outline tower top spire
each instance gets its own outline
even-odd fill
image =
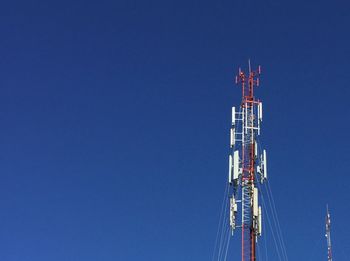
[[[241,84],[242,86],[242,99],[244,100],[249,99],[253,99],[254,93],[254,88],[255,86],[259,86],[260,80],[259,82],[259,77],[261,74],[261,68],[260,64],[256,70],[252,70],[251,67],[251,63],[249,58],[248,63],[248,69],[249,71],[247,75],[241,68],[239,68],[238,73],[235,78],[235,83],[237,84]]]

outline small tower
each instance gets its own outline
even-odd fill
[[[327,208],[326,223],[326,235],[325,235],[327,239],[327,245],[328,257],[328,261],[332,261],[332,249],[331,244],[330,227],[331,229],[330,225],[331,221],[330,220],[330,215],[328,207],[328,205],[327,204]]]

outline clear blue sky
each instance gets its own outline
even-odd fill
[[[245,66],[249,57],[255,65],[262,64],[261,88],[256,93],[264,101],[264,119],[261,139],[269,153],[269,175],[290,260],[325,260],[324,216],[326,202],[331,206],[334,253],[336,260],[347,260],[349,255],[350,171],[349,113],[350,7],[348,1],[271,1],[182,1],[10,1],[0,4],[0,261],[59,261],[92,260],[114,261],[159,260],[176,261],[211,260],[224,185],[227,179],[227,156],[229,148],[230,107],[240,103],[240,89],[233,85],[234,75],[239,65]],[[232,239],[233,246],[240,243]]]

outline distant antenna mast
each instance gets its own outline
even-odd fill
[[[327,239],[328,256],[328,261],[332,261],[332,249],[331,244],[330,227],[331,229],[330,225],[331,221],[330,220],[330,215],[328,207],[328,205],[327,206],[326,226],[326,235],[325,235]]]
[[[260,127],[262,120],[262,103],[254,97],[254,87],[259,86],[259,77],[261,72],[260,65],[256,71],[251,70],[250,60],[248,61],[249,71],[248,75],[240,69],[236,78],[236,84],[242,85],[242,100],[240,108],[236,111],[236,107],[232,107],[232,122],[230,142],[232,153],[229,157],[229,180],[232,190],[232,196],[230,196],[230,223],[232,234],[236,228],[241,228],[242,252],[241,261],[256,261],[256,245],[258,237],[262,233],[261,215],[262,211],[258,203],[258,193],[257,182],[263,183],[267,179],[266,160],[266,151],[258,151],[257,136],[260,135]],[[241,224],[238,224],[237,215],[238,210],[237,203],[241,203]]]

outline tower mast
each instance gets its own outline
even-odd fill
[[[330,227],[330,223],[331,223],[330,219],[330,215],[328,207],[328,205],[327,204],[327,208],[326,223],[326,235],[325,235],[327,239],[328,258],[328,261],[332,261],[332,248],[331,244]]]
[[[232,196],[230,196],[230,224],[232,232],[237,228],[241,228],[241,261],[256,261],[256,243],[258,238],[261,234],[262,225],[261,224],[261,208],[258,203],[258,190],[257,183],[262,183],[267,179],[266,162],[266,151],[258,151],[257,135],[260,135],[260,127],[262,120],[262,102],[254,97],[254,88],[259,85],[259,78],[261,71],[259,66],[257,70],[252,72],[250,62],[248,75],[240,69],[236,78],[236,84],[240,84],[242,88],[242,101],[239,109],[236,113],[235,107],[232,108],[232,122],[230,142],[232,153],[229,157],[229,182],[232,188]],[[241,204],[241,224],[237,225],[238,202]]]

